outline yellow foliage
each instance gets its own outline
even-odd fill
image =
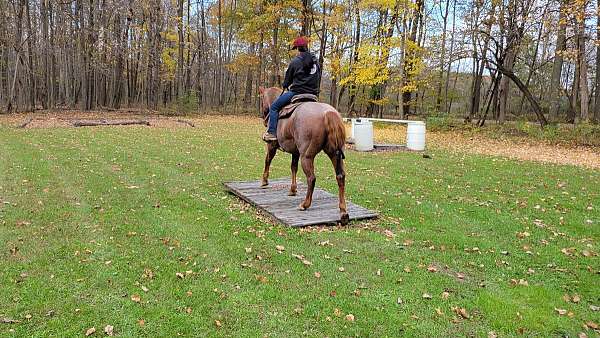
[[[239,73],[252,67],[256,67],[259,63],[259,58],[254,55],[243,53],[238,55],[229,63],[225,66],[227,70],[235,74]]]

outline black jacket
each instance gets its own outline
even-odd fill
[[[300,54],[293,59],[287,69],[282,87],[298,94],[311,94],[318,95],[320,91],[320,69],[315,55],[310,52],[300,52]]]

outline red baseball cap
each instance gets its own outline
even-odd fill
[[[308,45],[308,38],[304,36],[300,36],[296,38],[295,38],[293,42],[293,48],[303,47],[307,47]]]

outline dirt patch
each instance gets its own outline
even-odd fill
[[[374,153],[383,152],[408,152],[412,151],[408,149],[403,145],[394,144],[374,144],[374,149],[368,152]],[[346,143],[346,149],[354,151],[356,151],[355,146],[351,141],[350,143]]]
[[[138,120],[148,121],[150,127],[174,128],[192,128],[196,127],[197,123],[194,118],[164,116],[157,114],[150,114],[142,112],[129,111],[101,112],[93,111],[89,112],[71,111],[65,111],[63,112],[44,112],[32,114],[13,114],[4,116],[0,116],[0,125],[7,125],[19,128],[52,128],[57,127],[62,128],[75,127],[74,124],[79,121],[115,121]],[[131,127],[129,126],[117,126],[120,127]],[[134,124],[130,126],[140,126]]]

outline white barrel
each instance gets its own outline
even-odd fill
[[[357,119],[351,119],[351,136],[350,138],[353,142],[355,137],[354,135],[354,131],[356,120]]]
[[[408,123],[407,128],[407,139],[406,141],[408,149],[417,151],[421,151],[425,150],[425,145],[426,137],[425,139],[426,131],[426,127],[424,122],[420,121],[416,121]]]
[[[357,119],[354,124],[354,135],[355,149],[358,151],[369,151],[373,150],[373,124],[368,120],[361,119]]]

